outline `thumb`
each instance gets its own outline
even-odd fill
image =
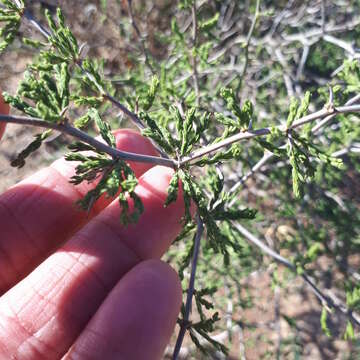
[[[5,115],[9,114],[9,109],[10,111],[9,105],[5,103],[0,91],[0,114],[5,114]],[[5,131],[6,123],[2,122],[0,122],[0,139],[1,139],[4,132]]]

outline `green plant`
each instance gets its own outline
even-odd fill
[[[209,351],[200,339],[204,338],[217,349],[226,353],[226,347],[209,336],[220,319],[216,311],[209,316],[207,312],[215,306],[208,299],[216,294],[205,259],[212,259],[218,271],[223,265],[231,282],[236,276],[235,269],[241,269],[243,275],[260,266],[263,252],[304,279],[323,305],[321,326],[326,334],[331,335],[327,325],[327,313],[336,310],[346,315],[348,319],[345,337],[355,338],[353,326],[360,325],[357,309],[357,285],[351,278],[345,289],[347,304],[340,305],[317,287],[307,270],[322,254],[335,257],[339,251],[345,260],[348,254],[359,251],[359,217],[356,212],[357,204],[346,203],[345,210],[333,204],[335,196],[320,197],[321,190],[331,194],[340,187],[343,172],[359,165],[350,150],[360,134],[358,125],[360,72],[357,60],[346,60],[328,89],[319,87],[319,94],[307,91],[296,97],[280,47],[274,50],[276,61],[263,43],[252,45],[253,38],[262,39],[258,22],[271,33],[280,25],[266,26],[274,5],[256,1],[248,28],[244,40],[238,33],[235,43],[240,44],[242,61],[241,66],[232,64],[231,44],[221,44],[222,26],[220,22],[222,5],[216,0],[211,5],[190,1],[179,1],[173,10],[178,14],[172,20],[167,37],[161,39],[168,52],[167,58],[157,61],[151,54],[136,22],[132,2],[128,0],[129,20],[139,40],[139,47],[144,59],[120,79],[112,81],[103,75],[101,62],[83,55],[83,49],[67,25],[60,9],[55,16],[46,11],[47,29],[39,24],[22,1],[2,1],[0,19],[5,25],[0,35],[4,39],[0,48],[8,47],[18,34],[20,20],[38,28],[44,38],[41,42],[25,39],[25,44],[40,49],[27,70],[15,95],[4,94],[5,101],[28,117],[0,115],[0,121],[46,128],[12,162],[12,166],[23,167],[30,154],[38,149],[54,130],[70,135],[77,141],[70,145],[67,160],[80,162],[72,179],[74,185],[99,179],[99,184],[78,203],[85,210],[89,210],[101,195],[117,196],[123,211],[120,220],[124,225],[137,221],[142,211],[142,204],[134,191],[137,181],[126,161],[143,161],[170,167],[175,170],[164,207],[177,199],[180,183],[186,207],[183,220],[184,230],[174,242],[181,254],[175,257],[176,266],[187,290],[187,297],[179,318],[180,332],[173,356],[177,357],[185,333],[189,332],[192,340],[204,352]],[[319,226],[297,222],[296,233],[280,243],[280,248],[291,250],[292,261],[287,260],[245,228],[256,221],[271,222],[277,217],[295,223],[297,211],[305,207],[308,215],[334,225],[340,239],[335,248],[329,245]],[[108,103],[121,111],[150,139],[159,151],[160,157],[131,154],[116,150],[110,124],[105,120]],[[280,189],[277,199],[282,203],[268,219],[261,218],[261,211],[255,211],[241,195],[242,185],[269,162],[285,164],[273,170],[273,181]],[[243,99],[247,74],[257,59],[272,65],[257,74],[260,84],[270,75],[274,81],[267,88],[257,84],[255,95],[250,93],[252,101]],[[200,321],[188,321],[193,297]],[[309,66],[313,69],[321,66],[318,52],[313,52]],[[95,139],[84,130],[96,128],[105,142]],[[328,126],[334,117],[341,122],[341,127],[335,131]],[[273,90],[278,94],[273,103],[268,101],[268,91]],[[198,265],[202,274],[195,289],[195,274]],[[190,285],[186,285],[184,273],[191,268]],[[299,82],[305,65],[300,63],[296,76]],[[349,224],[353,224],[351,240],[345,239]],[[234,6],[240,13],[246,6],[240,2]],[[233,177],[240,165],[245,175]],[[196,217],[191,216],[191,202],[196,206]],[[308,197],[319,198],[319,204],[312,204]],[[248,242],[260,249],[260,254],[248,246]],[[293,195],[288,190],[291,172]],[[311,106],[311,98],[320,110],[316,111]],[[303,54],[310,51],[306,40]],[[349,158],[342,162],[341,156],[349,153]],[[183,20],[191,16],[191,25]],[[285,41],[292,41],[289,32]],[[327,41],[335,39],[320,35]],[[266,113],[265,117],[260,115],[260,109]],[[92,151],[90,156],[83,151]],[[335,51],[332,45],[330,55]]]

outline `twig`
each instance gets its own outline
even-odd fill
[[[276,342],[276,358],[279,359],[281,358],[282,334],[281,333],[281,312],[280,308],[281,304],[280,305],[281,296],[280,289],[279,285],[276,285],[274,291],[274,318],[275,316],[274,323],[274,327],[277,335]]]
[[[335,303],[334,300],[322,292],[315,284],[305,272],[301,276],[305,282],[309,285],[311,290],[324,306],[328,306],[330,309],[333,308],[339,311],[343,314],[347,316],[353,323],[360,327],[360,317],[349,309],[344,305]],[[232,222],[233,226],[247,239],[254,245],[258,247],[263,252],[276,260],[276,261],[285,266],[297,274],[297,269],[295,265],[277,253],[257,238],[241,225],[235,222]]]
[[[301,42],[308,41],[313,38],[320,37],[321,39],[323,32],[321,28],[315,27],[317,28],[310,29],[305,32],[301,33],[289,34],[291,35],[284,34],[282,39],[285,45],[292,42],[297,41]],[[357,27],[360,23],[360,19],[358,18],[353,21],[345,24],[342,24],[330,27],[325,27],[325,34],[340,32],[349,31]]]
[[[274,156],[274,154],[268,151],[266,151],[260,161],[259,161],[253,166],[249,172],[240,178],[240,180],[228,191],[231,193],[235,192],[240,186],[246,182],[248,178],[249,178],[256,172],[266,163]],[[230,202],[230,206],[232,205]]]
[[[310,50],[310,46],[305,44],[303,50],[299,65],[297,69],[296,76],[296,81],[299,81],[303,72]]]
[[[234,192],[259,170],[264,165],[269,161],[276,155],[270,152],[265,152],[262,158],[252,167],[250,171],[241,177],[232,187],[229,191],[230,193]],[[314,137],[318,131],[329,123],[331,119],[333,119],[337,114],[331,114],[323,119],[316,125],[312,128],[311,133]],[[350,151],[357,152],[357,147],[352,145],[351,147],[337,151],[330,156],[337,157],[342,156]],[[346,106],[356,104],[360,99],[360,93],[350,99],[345,103]],[[232,206],[236,201],[236,197],[230,202],[229,206]]]
[[[224,278],[224,284],[225,296],[227,300],[227,305],[225,314],[225,318],[226,326],[228,333],[228,338],[230,342],[232,339],[232,331],[233,323],[232,325],[233,307],[232,294],[230,290],[229,285],[227,281],[227,277],[225,275]]]
[[[244,336],[242,327],[239,323],[237,330],[238,328],[239,342],[239,352],[240,360],[246,360],[246,353]]]
[[[351,153],[360,153],[360,146],[352,145],[346,148],[339,150],[333,153],[332,154],[333,157],[340,157],[346,154]]]
[[[111,147],[95,139],[84,132],[65,123],[64,124],[52,123],[37,118],[9,115],[4,115],[0,114],[0,122],[11,123],[23,125],[28,125],[51,129],[67,134],[92,146],[98,150],[98,151],[106,153],[115,158],[118,158],[122,160],[155,164],[173,168],[177,166],[177,162],[171,159],[152,156],[138,154],[122,151]]]
[[[276,47],[274,52],[280,64],[283,68],[283,76],[286,89],[289,97],[293,97],[294,95],[294,88],[292,80],[290,74],[286,73],[288,72],[288,66],[280,48],[278,47]]]
[[[243,80],[246,74],[249,62],[249,48],[252,36],[255,29],[256,24],[259,17],[260,1],[261,0],[256,0],[256,5],[255,12],[246,40],[244,47],[245,55],[245,61],[242,72],[239,76],[239,84],[238,84],[236,93],[238,94],[241,89]]]
[[[192,299],[194,291],[195,278],[198,259],[202,234],[204,229],[202,220],[198,214],[196,215],[197,229],[194,242],[194,249],[191,267],[191,273],[187,295],[184,316],[182,321],[174,350],[172,359],[176,360],[179,354],[181,347],[186,331],[188,327],[190,311],[191,311]]]
[[[128,109],[112,96],[109,94],[105,93],[102,97],[108,100],[119,109],[132,120],[135,125],[141,130],[145,129],[145,125],[143,123],[136,114],[132,112]]]
[[[323,35],[325,35],[325,31],[326,17],[326,0],[321,0],[321,27]]]
[[[197,15],[196,0],[193,0],[192,11],[192,19],[193,27],[192,32],[193,54],[192,58],[193,72],[194,85],[196,100],[196,105],[199,106],[199,82],[198,78],[197,61],[196,47],[197,47],[198,28]]]
[[[186,347],[182,346],[180,353],[181,359],[185,359],[196,350],[196,345],[193,343]],[[220,343],[224,343],[228,336],[228,331],[226,330],[214,335],[208,337],[211,339]],[[238,333],[243,339],[241,326],[238,322],[238,324],[232,326],[231,331],[233,333]],[[239,344],[241,356],[240,360],[246,360],[245,354],[245,350],[243,342]],[[168,346],[165,351],[165,356],[166,358],[170,357],[173,352],[174,347]],[[204,346],[211,346],[211,343],[207,339],[203,338],[199,338],[199,343]],[[223,357],[218,358],[223,360]]]
[[[351,44],[347,43],[347,42],[337,38],[331,35],[324,35],[323,38],[325,41],[335,45],[343,49],[351,55],[353,56],[357,53],[356,52]]]
[[[145,128],[145,126],[142,122],[137,116],[137,115],[133,113],[118,101],[105,91],[105,89],[95,82],[93,83],[97,84],[98,89],[103,96],[105,98],[112,102],[113,104],[129,117],[135,124],[137,126],[141,129]],[[51,38],[51,33],[43,26],[38,22],[30,12],[27,9],[24,13],[25,18],[47,39]],[[94,80],[91,74],[82,67],[81,62],[75,62],[80,68],[85,75],[92,81]]]
[[[183,158],[180,162],[181,166],[193,161],[203,156],[213,152],[221,148],[242,140],[267,135],[271,133],[271,129],[269,128],[256,129],[258,130],[246,131],[240,132],[221,141],[194,152],[188,156]],[[305,116],[297,120],[288,128],[284,124],[277,127],[278,130],[285,133],[290,130],[291,130],[318,119],[321,119],[327,116],[331,115],[335,116],[336,114],[343,113],[360,112],[360,105],[347,105],[338,107],[330,108],[324,108],[318,111],[311,114]]]
[[[131,23],[140,41],[140,44],[142,52],[145,58],[145,63],[152,73],[152,74],[156,74],[149,60],[149,54],[147,49],[145,46],[145,41],[138,27],[134,17],[132,6],[132,0],[127,0],[129,16],[130,17]]]
[[[296,0],[291,0],[289,1],[288,1],[285,7],[280,13],[281,14],[277,15],[269,32],[268,36],[269,38],[273,37],[273,36],[277,30],[277,29],[286,15],[288,14],[295,1]]]
[[[181,160],[180,165],[184,165],[205,155],[213,152],[223,147],[225,147],[239,141],[246,139],[250,139],[258,136],[262,136],[270,134],[270,128],[265,128],[257,130],[249,131],[244,131],[229,137],[224,140],[214,144],[208,146],[191,154],[187,157],[185,157]]]
[[[331,114],[325,118],[312,128],[312,133],[315,134],[323,127],[329,122],[336,116],[336,112],[335,114]],[[360,100],[360,94],[358,94],[352,98],[345,103],[346,106],[352,105],[356,103]]]
[[[31,24],[34,27],[46,38],[48,39],[51,35],[51,33],[34,18],[30,11],[26,10],[25,10],[23,14],[25,17]]]
[[[137,127],[142,130],[146,127],[138,116],[127,108],[127,107],[122,104],[111,95],[99,84],[95,81],[94,81],[93,77],[89,72],[85,70],[81,64],[81,61],[75,63],[81,70],[97,87],[103,98],[109,101],[123,113],[128,116]],[[25,18],[48,40],[51,35],[51,33],[38,22],[27,9],[24,13]],[[168,158],[167,154],[160,148],[158,144],[150,140],[155,148],[160,154],[163,158]],[[131,3],[131,0],[128,1]]]

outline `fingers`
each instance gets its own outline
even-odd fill
[[[122,279],[109,294],[87,326],[64,359],[109,359],[156,360],[161,358],[172,334],[180,308],[182,295],[180,282],[176,273],[166,264],[158,260],[149,260],[138,265],[125,275]]]
[[[12,286],[29,272],[72,234],[81,226],[90,219],[85,212],[78,209],[75,204],[93,185],[74,186],[68,182],[74,171],[75,164],[66,162],[62,159],[56,162],[51,166],[42,170],[18,184],[0,196],[0,294]],[[117,147],[131,152],[155,155],[156,151],[150,142],[139,134],[130,130],[121,130],[116,133]],[[149,168],[149,164],[131,164],[138,177]],[[106,201],[102,199],[95,207],[95,213],[101,211],[111,200]]]
[[[0,114],[9,114],[9,105],[5,103],[0,90]],[[6,123],[0,122],[0,141],[2,137],[5,130]]]
[[[12,354],[18,358],[25,359],[58,358],[65,354],[119,279],[142,260],[154,257],[160,257],[181,229],[181,218],[184,212],[182,197],[165,209],[163,205],[171,175],[171,170],[156,166],[143,175],[137,188],[137,193],[143,202],[145,210],[138,224],[124,229],[119,222],[120,209],[116,200],[93,219],[60,249],[46,260],[26,278],[10,290],[0,298],[0,350],[4,349],[0,357],[6,358],[6,354]]]

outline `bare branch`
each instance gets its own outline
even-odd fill
[[[128,10],[131,23],[140,41],[141,50],[145,58],[145,63],[152,73],[154,74],[155,72],[149,60],[149,53],[145,45],[145,40],[141,33],[137,24],[133,13],[132,4],[132,0],[128,0],[127,2],[128,6]]]
[[[304,273],[301,276],[305,282],[309,285],[311,290],[324,306],[335,309],[343,314],[348,317],[350,321],[360,327],[360,316],[354,313],[343,304],[338,304],[331,298],[322,292],[304,271]],[[297,269],[295,265],[277,253],[248,231],[248,230],[238,223],[232,222],[233,226],[249,241],[254,245],[258,247],[263,252],[276,260],[276,261],[285,266],[297,274]]]
[[[315,134],[322,128],[328,124],[336,115],[336,112],[335,114],[331,114],[325,118],[312,128],[312,133]],[[345,106],[347,106],[355,104],[359,101],[360,101],[360,94],[358,94],[352,98],[345,103]]]
[[[197,61],[196,49],[197,45],[198,29],[197,15],[196,0],[193,0],[192,11],[192,21],[193,25],[192,36],[193,48],[195,51],[193,54],[192,58],[194,86],[195,90],[196,100],[197,107],[199,104],[199,82],[198,78]]]
[[[248,173],[241,177],[239,181],[231,188],[229,192],[232,193],[234,192],[242,185],[252,176],[259,170],[260,170],[262,166],[266,163],[272,158],[273,158],[274,154],[268,151],[266,151],[260,161],[257,162],[251,169]],[[234,204],[236,202],[236,198],[234,200],[230,202],[230,206]]]
[[[351,55],[354,56],[356,52],[355,51],[353,46],[346,42],[331,35],[324,35],[323,38],[324,40],[337,46],[342,48],[343,49]]]
[[[187,295],[185,307],[185,311],[181,326],[180,327],[180,331],[178,335],[172,359],[176,360],[179,354],[185,334],[189,324],[189,317],[191,310],[192,300],[194,291],[195,279],[197,265],[200,247],[200,244],[203,231],[203,223],[199,215],[197,213],[196,219],[197,225],[197,229],[194,242],[194,246],[193,257],[191,267],[191,273]]]
[[[250,43],[259,17],[260,11],[259,13],[260,7],[260,0],[256,0],[256,6],[255,11],[249,31],[246,40],[244,47],[245,55],[244,54],[245,60],[243,68],[243,69],[239,76],[239,83],[237,89],[237,95],[241,89],[244,77],[245,77],[249,63],[249,49]]]

